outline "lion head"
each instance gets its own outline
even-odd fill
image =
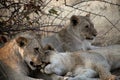
[[[48,64],[49,64],[50,58],[51,55],[55,54],[59,54],[59,52],[54,48],[52,48],[54,47],[49,44],[48,44],[43,48],[44,52],[44,56],[41,58],[43,63]]]
[[[0,60],[2,61],[9,66],[12,66],[13,69],[18,63],[22,61],[23,62],[27,63],[28,66],[32,69],[34,69],[38,66],[42,64],[41,62],[41,58],[43,55],[42,47],[39,45],[39,40],[37,38],[36,34],[35,34],[31,32],[27,32],[27,33],[18,34],[15,38],[9,41],[1,48],[0,49]]]
[[[70,19],[70,28],[72,28],[74,33],[76,34],[74,35],[78,35],[76,36],[80,37],[84,39],[91,40],[97,35],[97,32],[95,28],[94,29],[94,24],[92,23],[90,19],[90,15],[89,14],[85,16],[81,16],[73,15]]]
[[[20,52],[22,57],[27,63],[31,68],[36,67],[42,64],[41,62],[41,58],[44,54],[43,55],[43,50],[39,42],[40,40],[39,39],[41,38],[32,32],[23,32],[25,33],[21,33],[17,35],[18,37],[16,40],[16,41],[18,45],[21,49],[21,51]]]

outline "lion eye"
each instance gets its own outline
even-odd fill
[[[49,50],[47,50],[46,52],[45,50],[45,55],[49,55]]]
[[[40,49],[37,47],[33,49],[37,50],[35,51],[38,51]]]
[[[86,24],[85,28],[89,28],[88,24],[87,26]]]
[[[35,48],[34,49],[35,53],[38,54],[39,52],[39,48],[37,47]]]

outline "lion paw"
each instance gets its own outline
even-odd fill
[[[45,73],[47,74],[51,74],[52,73],[50,65],[47,65],[44,70]]]
[[[116,76],[115,75],[111,75],[109,79],[107,80],[116,80]]]
[[[72,72],[68,72],[65,76],[70,77],[74,76],[73,75]]]
[[[64,77],[64,80],[68,80],[69,77]]]

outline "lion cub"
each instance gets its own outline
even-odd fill
[[[74,15],[70,18],[70,22],[68,26],[60,31],[56,34],[45,38],[41,40],[41,44],[42,44],[44,48],[47,44],[53,45],[52,46],[58,50],[56,51],[62,52],[69,51],[84,50],[95,48],[96,47],[91,46],[90,42],[87,40],[93,40],[93,39],[97,34],[97,33],[96,29],[95,29],[93,24],[90,19],[90,15],[82,16]]]
[[[64,75],[69,72],[71,72],[71,75],[69,75],[68,80],[99,80],[99,78],[94,78],[98,75],[100,76],[100,80],[120,80],[120,79],[116,79],[118,78],[111,74],[110,70],[120,67],[120,45],[116,45],[112,46],[106,47],[99,49],[87,51],[68,52],[63,52],[65,53],[59,52],[55,50],[49,46],[48,46],[44,49],[48,49],[45,51],[45,55],[47,55],[43,58],[43,62],[48,63],[49,63],[45,68],[44,70],[46,74],[54,74],[54,73],[60,76]]]

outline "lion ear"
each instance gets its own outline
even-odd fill
[[[47,44],[44,48],[44,50],[55,50],[51,45]]]
[[[27,46],[25,45],[29,42],[28,41],[26,38],[22,37],[18,37],[16,40],[16,41],[18,45],[18,46],[22,47]]]
[[[0,43],[6,43],[8,40],[6,36],[1,35],[0,38]]]
[[[74,15],[70,18],[70,21],[72,25],[72,26],[76,26],[79,22],[79,20],[78,16]]]

